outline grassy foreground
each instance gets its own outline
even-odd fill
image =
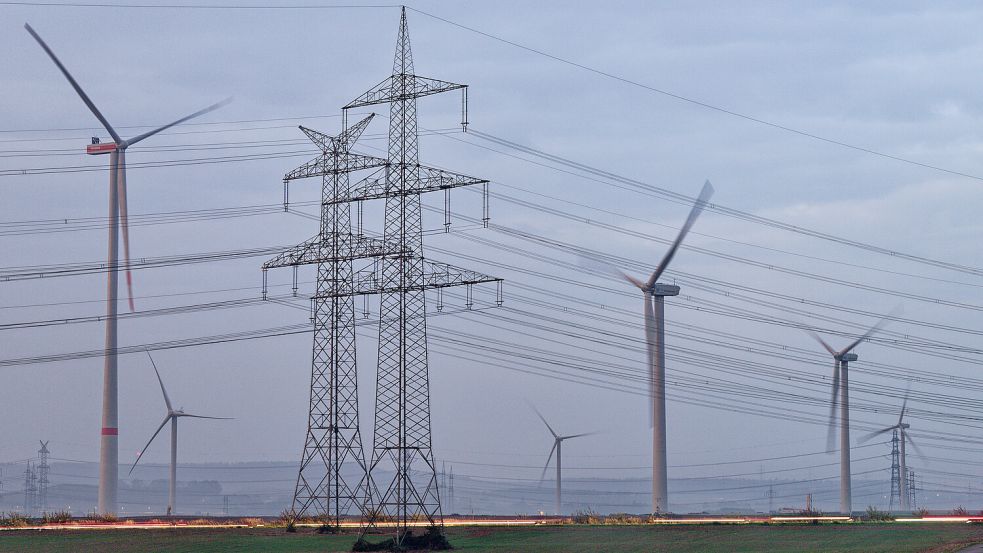
[[[967,524],[825,524],[820,525],[707,525],[667,526],[557,526],[510,528],[448,528],[447,533],[456,551],[468,552],[591,553],[668,552],[678,553],[753,552],[790,553],[813,552],[901,553],[910,552],[950,553],[983,541],[983,526]],[[86,531],[32,531],[0,532],[0,552],[37,553],[103,553],[144,552],[167,553],[266,553],[270,552],[307,553],[348,552],[354,540],[352,535],[319,535],[305,529],[289,534],[282,529],[244,528],[240,529],[189,529]]]

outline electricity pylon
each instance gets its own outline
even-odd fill
[[[47,512],[48,506],[48,496],[49,474],[50,466],[48,462],[50,451],[47,447],[48,441],[40,441],[41,447],[38,452],[39,462],[37,466],[38,470],[37,501],[38,507],[41,512]]]
[[[907,503],[906,498],[902,498],[902,486],[901,471],[899,459],[899,441],[897,429],[894,429],[891,442],[892,446],[891,459],[892,457],[891,476],[891,493],[889,503],[889,512],[893,511],[895,503],[895,498],[897,498],[899,508],[903,508]]]
[[[353,234],[351,228],[350,205],[336,200],[350,195],[349,172],[386,166],[386,159],[352,153],[351,148],[372,119],[370,115],[335,138],[304,127],[299,127],[321,150],[319,157],[284,175],[285,211],[288,186],[291,180],[320,176],[322,184],[322,196],[319,233],[311,239],[280,254],[264,264],[264,299],[266,299],[266,271],[271,268],[292,267],[296,273],[297,267],[310,264],[317,265],[317,289],[312,301],[311,315],[314,331],[308,426],[292,506],[295,516],[310,514],[331,519],[337,527],[345,515],[365,515],[371,507],[366,465],[359,431],[353,283],[353,260],[398,254],[398,249],[386,245],[383,241]]]
[[[345,106],[343,111],[379,104],[390,104],[388,163],[353,186],[350,195],[337,202],[358,202],[375,199],[385,199],[384,244],[394,246],[399,253],[383,255],[376,268],[352,282],[356,294],[381,294],[373,450],[369,467],[374,506],[369,526],[387,520],[394,521],[396,546],[401,546],[412,522],[421,521],[434,525],[442,523],[436,469],[432,451],[425,290],[466,285],[470,299],[473,284],[497,282],[499,304],[502,280],[423,258],[421,194],[489,182],[420,164],[416,100],[421,97],[456,90],[462,90],[462,115],[466,115],[466,86],[415,75],[406,18],[405,8],[402,12],[392,75]]]

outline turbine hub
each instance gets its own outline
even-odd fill
[[[651,288],[649,293],[654,296],[677,296],[680,292],[680,287],[676,285],[657,283]]]

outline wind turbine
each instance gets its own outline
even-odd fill
[[[227,417],[218,417],[204,416],[186,413],[181,409],[174,410],[156,366],[148,350],[147,354],[151,361],[161,388],[167,411],[164,419],[156,431],[138,455],[129,472],[131,474],[144,453],[166,424],[171,422],[171,449],[169,482],[167,516],[174,512],[175,506],[176,482],[177,448],[177,420],[181,417],[185,417],[209,419],[231,420]]]
[[[653,478],[652,489],[653,513],[668,512],[668,491],[666,429],[664,296],[677,296],[680,290],[679,286],[659,283],[657,281],[672,260],[679,247],[714,192],[712,185],[707,180],[701,191],[677,237],[649,279],[645,282],[618,271],[623,278],[642,290],[644,303],[645,333],[647,348],[648,363],[650,370],[650,421],[653,431]]]
[[[899,491],[901,506],[901,510],[906,511],[910,509],[908,493],[907,478],[906,451],[906,442],[911,444],[919,456],[924,457],[920,449],[910,437],[908,434],[909,424],[902,422],[906,413],[906,406],[908,398],[908,393],[906,392],[898,421],[895,425],[873,432],[863,437],[860,441],[862,443],[866,442],[875,437],[888,432],[898,431],[900,435],[900,457],[899,462],[900,466],[899,471],[902,476],[899,480]]]
[[[119,254],[119,230],[122,226],[125,268],[130,312],[134,310],[129,248],[125,153],[127,148],[164,130],[214,110],[228,103],[227,99],[170,123],[127,140],[122,139],[50,48],[28,23],[25,28],[44,50],[59,69],[88,108],[112,137],[113,143],[101,143],[95,136],[85,150],[89,155],[110,154],[109,190],[109,208],[108,287],[104,366],[103,407],[101,435],[100,470],[98,494],[98,508],[101,513],[115,513],[117,506],[118,463],[118,412],[117,317]]]
[[[558,435],[552,428],[540,412],[534,408],[537,415],[540,418],[554,438],[554,442],[541,476],[541,482],[545,476],[549,464],[552,459],[554,451],[556,452],[556,477],[555,500],[555,513],[559,515],[561,511],[562,492],[561,491],[561,470],[562,464],[561,457],[562,441],[570,439],[589,435],[592,433],[585,433],[563,436]]]
[[[834,448],[834,439],[836,411],[837,404],[840,408],[840,512],[849,515],[852,511],[849,424],[849,384],[848,373],[849,363],[858,360],[858,356],[851,351],[883,326],[889,317],[894,317],[893,313],[879,321],[864,334],[851,343],[845,348],[839,351],[835,350],[817,334],[811,330],[807,332],[824,347],[834,358],[834,369],[832,383],[831,408],[827,439],[827,452],[832,452]]]

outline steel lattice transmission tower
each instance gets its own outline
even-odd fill
[[[914,470],[907,470],[907,494],[909,509],[917,509],[916,493],[915,474]]]
[[[898,506],[903,509],[906,503],[902,497],[902,491],[901,468],[899,460],[899,443],[898,432],[895,428],[893,432],[891,441],[892,447],[891,457],[892,461],[891,472],[891,490],[888,511],[893,511],[896,498]]]
[[[466,129],[466,85],[417,76],[414,72],[405,8],[402,12],[392,75],[345,106],[343,111],[379,104],[390,104],[388,163],[354,185],[350,196],[341,201],[358,202],[374,199],[385,199],[384,244],[394,246],[400,253],[383,255],[377,268],[354,280],[355,293],[381,295],[373,447],[369,478],[375,508],[369,525],[377,523],[380,516],[395,521],[396,544],[401,544],[412,521],[442,522],[436,468],[432,451],[425,290],[464,285],[470,287],[477,283],[498,282],[498,303],[501,299],[501,280],[446,264],[429,261],[423,256],[421,194],[464,186],[485,184],[489,181],[420,165],[416,100],[421,97],[461,89],[463,125]]]
[[[266,270],[278,267],[293,267],[296,275],[297,266],[313,264],[317,266],[317,290],[312,299],[312,321],[314,325],[313,353],[308,426],[293,502],[293,511],[298,516],[309,514],[330,518],[337,526],[344,515],[364,515],[371,506],[366,465],[359,431],[356,362],[353,260],[398,253],[396,249],[386,247],[381,240],[368,238],[352,233],[349,204],[338,201],[350,195],[349,173],[360,169],[386,167],[385,159],[351,153],[351,148],[374,116],[370,115],[335,138],[304,127],[299,127],[319,148],[321,153],[317,158],[286,174],[284,178],[284,206],[286,211],[289,181],[320,176],[322,180],[322,202],[319,233],[314,237],[264,263],[264,300],[266,297]]]
[[[37,487],[37,471],[36,466],[32,461],[28,461],[25,471],[25,481],[24,486],[25,496],[24,507],[26,513],[31,514],[36,512],[38,508]]]
[[[38,452],[39,462],[37,466],[38,472],[37,501],[38,507],[41,512],[46,512],[48,508],[48,496],[49,474],[50,466],[48,462],[50,451],[47,447],[48,441],[40,441],[41,447]]]

